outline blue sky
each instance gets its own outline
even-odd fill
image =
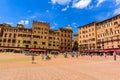
[[[100,21],[109,18],[118,14],[120,14],[120,0],[0,0],[0,23],[8,23],[14,26],[16,26],[17,23],[21,23],[25,25],[25,27],[32,27],[32,21],[35,20],[40,21],[49,22],[51,26],[51,29],[58,29],[59,27],[72,26],[73,30],[73,33],[77,33],[78,28],[76,27],[95,21]]]

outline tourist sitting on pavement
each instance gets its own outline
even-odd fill
[[[47,54],[45,57],[46,61],[47,60],[51,59]]]

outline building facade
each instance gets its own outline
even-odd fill
[[[111,18],[103,21],[96,24],[97,30],[96,28],[97,32],[97,49],[103,49],[116,48],[120,48],[120,15],[118,15],[116,16]]]
[[[120,48],[120,15],[115,16],[113,17],[100,22],[94,22],[89,24],[83,25],[85,26],[80,26],[78,30],[78,37],[79,51],[92,50],[98,50],[111,49]]]
[[[74,38],[73,42],[78,41],[78,34],[74,34]]]
[[[98,22],[92,22],[94,23],[90,23],[86,25],[82,26],[79,27],[78,34],[78,41],[79,47],[79,51],[89,50],[93,50],[96,49],[96,39],[97,41],[96,36],[96,23]]]
[[[74,51],[78,51],[78,34],[74,34],[74,38],[72,42],[72,50]]]
[[[68,26],[65,28],[59,28],[60,36],[60,41],[59,39],[60,47],[59,45],[60,50],[64,51],[68,50],[66,51],[72,51],[72,28]]]
[[[24,25],[20,24],[16,24],[18,25],[15,27],[12,26],[8,24],[0,24],[0,47],[3,48],[10,48],[14,49],[16,48],[27,49],[36,48],[50,50],[58,50],[71,51],[72,49],[72,29],[67,27],[65,28],[60,28],[57,30],[51,30],[50,28],[50,24],[45,22],[43,22],[33,21],[33,23],[32,28],[25,28]]]

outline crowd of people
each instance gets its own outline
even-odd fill
[[[71,57],[69,56],[78,58],[80,56],[84,56],[78,52],[63,52],[65,53],[61,53],[57,54],[59,53],[55,53],[51,54],[54,56],[55,59],[57,56],[57,55],[61,54],[65,57],[63,58],[68,58],[68,56]],[[40,56],[41,54],[41,59],[44,60],[50,60],[51,58],[48,53],[41,53]],[[32,64],[36,63],[34,62],[35,58],[35,53],[32,53]],[[113,52],[113,59],[116,61],[117,56],[116,58],[117,55],[116,52]],[[88,53],[85,55],[89,55],[91,58],[96,54],[92,53]],[[98,56],[105,56],[103,57],[107,58],[107,54],[105,53],[103,53]]]

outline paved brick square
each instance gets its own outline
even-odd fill
[[[54,58],[50,60],[46,61],[47,60],[35,60],[36,64],[31,64],[31,57],[29,56],[25,56],[22,54],[12,54],[10,57],[10,54],[8,58],[7,54],[5,58],[5,55],[3,59],[0,59],[1,60],[0,62],[0,80],[120,80],[120,58],[118,55],[117,60],[118,61],[114,61],[112,56],[107,57],[107,59],[103,58],[105,57],[95,56],[91,59],[90,56],[81,56],[78,58],[72,58],[70,57],[66,59],[67,58],[60,57]],[[12,59],[15,59],[15,57],[20,58],[26,57],[28,59],[25,61],[19,61],[15,62],[11,60]],[[9,59],[10,61],[10,63],[6,61],[5,60]],[[4,62],[1,62],[2,60],[6,62],[2,63]],[[1,57],[4,55],[0,56]],[[11,59],[9,58],[11,57]],[[37,59],[37,57],[35,58]]]

